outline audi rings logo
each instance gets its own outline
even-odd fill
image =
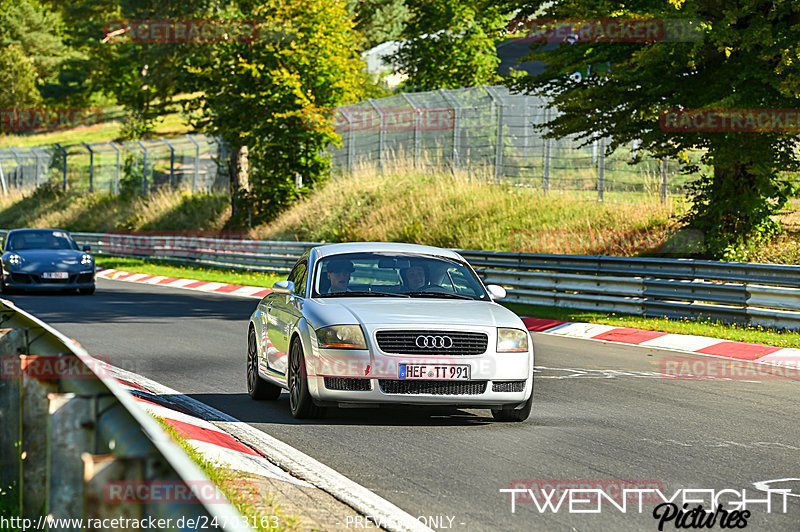
[[[425,349],[450,349],[453,345],[453,340],[448,336],[429,336],[421,335],[417,337],[415,342],[417,347]]]

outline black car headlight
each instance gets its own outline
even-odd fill
[[[333,326],[323,327],[316,330],[316,334],[318,339],[318,344],[320,348],[357,349],[366,349],[366,340],[360,325],[335,325]]]

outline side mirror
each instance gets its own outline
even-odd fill
[[[274,283],[272,289],[274,293],[284,295],[292,295],[295,291],[295,285],[293,282],[286,280],[282,280]]]
[[[498,285],[491,284],[486,286],[486,288],[490,295],[493,300],[504,299],[507,295],[506,289]]]
[[[88,244],[84,244],[82,248],[82,249],[84,252],[88,252],[91,251],[91,246]]]

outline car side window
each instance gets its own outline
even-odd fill
[[[305,293],[307,276],[307,261],[302,261],[295,266],[287,279],[295,284],[295,293],[304,297]]]

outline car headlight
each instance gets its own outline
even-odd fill
[[[323,327],[316,330],[318,342],[320,348],[357,349],[366,349],[366,340],[360,325],[335,325],[333,326]]]
[[[87,265],[92,263],[92,258],[90,255],[86,254],[83,254],[81,258],[81,264],[83,265]]]
[[[16,254],[10,254],[8,260],[9,260],[9,264],[14,265],[20,265],[22,261],[22,257]]]
[[[524,352],[528,350],[528,341],[529,335],[527,331],[511,328],[497,328],[497,352]]]

